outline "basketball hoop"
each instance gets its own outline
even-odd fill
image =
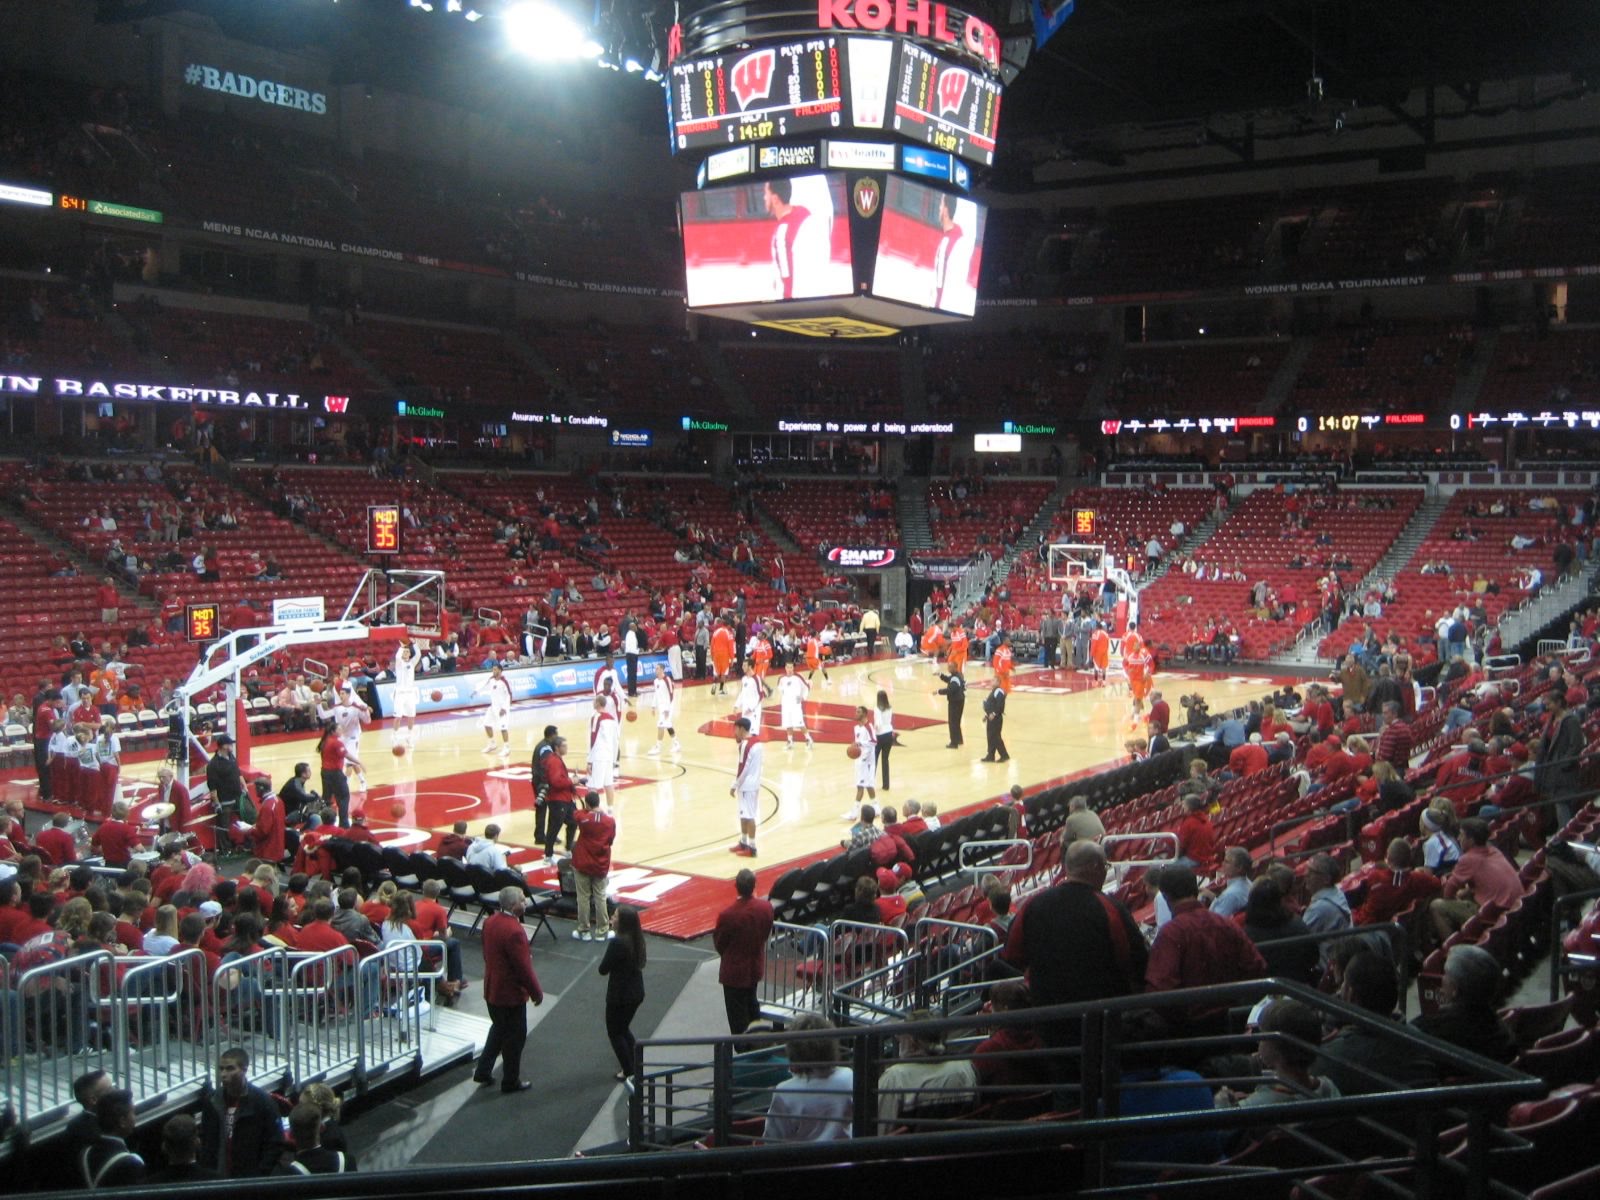
[[[1047,563],[1048,577],[1051,582],[1075,588],[1084,583],[1103,585],[1106,576],[1104,544],[1052,543],[1047,546]]]

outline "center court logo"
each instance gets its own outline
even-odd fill
[[[183,77],[185,84],[205,90],[305,112],[315,115],[325,115],[327,111],[326,93],[314,92],[269,80],[258,79],[249,75],[220,69],[210,65],[191,63],[184,68]]]

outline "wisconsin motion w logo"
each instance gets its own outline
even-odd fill
[[[735,63],[731,73],[731,83],[734,94],[741,110],[747,109],[752,101],[769,99],[775,71],[776,50],[769,49],[750,54]]]
[[[947,68],[940,74],[937,84],[938,112],[940,116],[960,112],[970,81],[970,72],[955,68]]]

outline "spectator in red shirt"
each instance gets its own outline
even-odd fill
[[[1439,880],[1429,872],[1412,869],[1414,859],[1411,845],[1408,839],[1397,837],[1389,844],[1385,858],[1386,872],[1370,885],[1363,903],[1353,914],[1352,920],[1355,925],[1377,924],[1389,921],[1407,909],[1417,900],[1428,899],[1438,895],[1441,885]]]
[[[1459,818],[1466,816],[1470,805],[1482,794],[1486,787],[1482,778],[1482,761],[1488,750],[1483,742],[1474,737],[1466,747],[1446,757],[1438,766],[1435,777],[1435,794],[1449,799]]]
[[[1217,835],[1208,815],[1206,795],[1192,794],[1184,799],[1186,813],[1175,830],[1178,841],[1178,861],[1185,861],[1192,870],[1210,871],[1214,866],[1219,854]]]
[[[1460,833],[1461,855],[1450,874],[1443,882],[1443,896],[1430,902],[1429,913],[1435,934],[1442,944],[1483,906],[1493,905],[1502,911],[1508,910],[1522,898],[1523,891],[1516,867],[1491,843],[1488,823],[1474,817],[1461,822]]]
[[[526,1004],[529,999],[538,1007],[545,997],[532,965],[531,950],[521,919],[527,908],[527,894],[518,887],[508,886],[499,893],[499,910],[483,924],[483,944],[485,998],[492,1024],[473,1077],[480,1086],[490,1086],[496,1058],[502,1059],[501,1092],[514,1093],[527,1090],[532,1083],[520,1079],[522,1051],[526,1041]]]
[[[1389,762],[1403,777],[1409,768],[1413,744],[1413,736],[1409,725],[1402,717],[1399,703],[1390,700],[1383,705],[1381,732],[1379,738],[1376,756],[1378,760]]]
[[[1151,695],[1151,704],[1148,715],[1148,727],[1150,736],[1167,733],[1170,726],[1171,717],[1170,706],[1164,699],[1161,692],[1157,691]]]
[[[1242,778],[1265,770],[1269,764],[1267,752],[1262,743],[1262,734],[1258,732],[1249,735],[1248,741],[1234,748],[1229,757],[1228,770],[1233,778]]]
[[[468,835],[468,823],[464,821],[456,821],[451,832],[443,835],[437,853],[439,858],[450,858],[464,861],[472,840]]]
[[[763,974],[765,946],[775,920],[771,903],[755,897],[756,876],[752,870],[742,869],[735,878],[736,901],[719,913],[713,933],[713,945],[720,957],[719,982],[723,987],[726,1013],[731,1034],[740,1034],[760,1015],[757,990]]]
[[[1307,752],[1303,761],[1307,771],[1319,774],[1326,763],[1337,753],[1342,752],[1342,739],[1336,734],[1330,734],[1311,746]]]
[[[319,953],[349,945],[349,940],[330,924],[335,911],[333,900],[323,897],[314,902],[311,908],[312,919],[302,927],[297,936],[297,948],[301,951]]]
[[[1264,959],[1240,926],[1231,919],[1214,914],[1200,902],[1198,882],[1194,871],[1187,866],[1171,865],[1158,871],[1158,886],[1173,915],[1159,932],[1151,948],[1146,977],[1148,991],[1165,991],[1227,983],[1264,977],[1268,970]],[[1225,1009],[1189,1012],[1186,1023],[1192,1028],[1202,1027],[1227,1014]]]
[[[577,892],[577,924],[572,935],[575,940],[590,941],[605,940],[609,922],[606,906],[607,880],[611,864],[611,849],[616,836],[616,821],[601,809],[601,793],[591,790],[585,793],[584,808],[576,815],[577,835],[572,860]]]
[[[1038,1032],[1030,1026],[1010,1025],[996,1030],[974,1049],[973,1065],[977,1072],[980,1086],[995,1089],[999,1100],[1007,1098],[1004,1089],[1048,1086],[1050,1078],[1045,1059],[1040,1053],[1045,1046]],[[990,1006],[994,1013],[1020,1012],[1034,1006],[1026,983],[1021,980],[1005,980],[992,988]]]
[[[51,825],[39,833],[35,840],[42,857],[47,858],[47,865],[61,866],[76,863],[78,859],[76,841],[67,829],[71,819],[66,812],[57,812],[52,818]]]
[[[101,854],[107,866],[124,867],[128,865],[133,850],[142,838],[140,832],[126,820],[130,807],[126,801],[118,800],[113,804],[111,816],[100,825],[91,839],[91,848]]]
[[[446,1003],[452,1003],[465,986],[461,944],[451,933],[448,912],[439,901],[444,885],[442,880],[435,878],[423,882],[421,896],[415,901],[415,915],[409,923],[413,933],[419,941],[438,941],[444,944],[446,972],[445,995]]]

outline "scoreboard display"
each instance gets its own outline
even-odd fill
[[[899,45],[891,89],[892,131],[908,139],[983,165],[993,165],[1001,102],[1001,84],[978,71],[951,63],[908,41]]]
[[[217,602],[190,603],[186,607],[186,637],[189,642],[208,642],[220,636],[220,606]]]
[[[678,151],[751,144],[839,129],[846,126],[845,100],[848,72],[845,39],[829,36],[673,63],[669,91],[674,149]]]
[[[397,554],[401,552],[401,511],[399,505],[369,505],[367,512],[367,548],[369,553],[380,554]]]

